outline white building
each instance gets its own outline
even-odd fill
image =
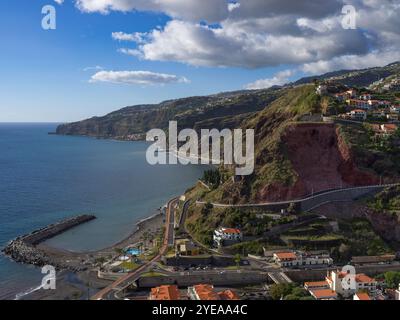
[[[368,291],[371,295],[375,294],[377,287],[377,282],[375,279],[371,278],[364,274],[359,274],[351,275],[348,273],[340,271],[331,271],[331,273],[327,275],[326,280],[330,288],[338,294],[344,297],[349,297],[360,291]]]
[[[309,266],[328,265],[328,266],[333,264],[333,259],[329,255],[325,253],[315,254],[303,252],[297,251],[299,252],[277,252],[273,254],[273,259],[275,263],[281,267],[296,267]]]
[[[368,110],[372,107],[371,106],[369,102],[369,101],[357,99],[349,99],[345,102],[350,106],[356,108],[365,109],[363,110]]]
[[[239,230],[241,229],[220,227],[214,231],[213,239],[215,244],[218,246],[230,245],[235,243],[240,242],[243,240],[243,236],[241,230]]]
[[[350,112],[350,117],[355,120],[364,121],[366,120],[367,116],[367,112],[363,110],[359,109],[355,109]]]
[[[363,94],[359,96],[360,100],[371,100],[372,98],[373,97],[369,94]]]
[[[357,90],[353,89],[350,89],[345,92],[352,98],[356,97],[357,93]]]
[[[316,90],[316,93],[319,95],[323,95],[327,93],[328,92],[328,88],[327,85],[319,85]]]
[[[390,107],[390,111],[393,113],[395,113],[399,114],[400,112],[400,106],[398,105],[393,105]]]

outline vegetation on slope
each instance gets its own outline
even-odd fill
[[[340,133],[346,142],[347,145],[351,148],[354,159],[357,166],[366,170],[370,170],[377,175],[382,177],[382,182],[390,183],[392,181],[397,181],[400,173],[400,135],[396,134],[391,136],[376,136],[371,125],[365,124],[367,125],[339,125]]]
[[[342,84],[350,86],[361,87],[366,87],[379,80],[400,73],[400,62],[395,62],[383,67],[376,67],[358,70],[346,70],[336,71],[324,74],[319,76],[315,76],[303,78],[295,82],[295,84],[302,84],[309,83],[316,79],[319,80],[333,80]]]
[[[268,185],[279,184],[290,187],[296,182],[297,177],[286,154],[282,137],[288,127],[299,119],[303,114],[320,113],[320,97],[316,94],[314,85],[306,85],[293,88],[276,100],[267,108],[258,113],[242,124],[242,128],[253,128],[255,131],[255,170],[253,174],[233,183],[231,179],[227,179],[215,190],[206,195],[205,200],[211,200],[235,203],[253,201],[257,200],[259,189]]]
[[[146,132],[154,128],[167,129],[169,122],[174,120],[178,122],[178,129],[189,128],[228,128],[237,126],[242,121],[251,114],[262,109],[281,94],[281,90],[271,89],[266,90],[246,91],[235,92],[209,96],[199,97],[192,97],[167,101],[154,105],[142,105],[127,107],[109,114],[102,117],[95,117],[78,122],[60,125],[57,129],[57,134],[74,135],[84,135],[105,138],[109,138],[131,140],[143,139]]]

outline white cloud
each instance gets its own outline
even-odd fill
[[[86,72],[87,71],[97,70],[101,70],[105,69],[101,66],[97,65],[97,66],[90,67],[86,67],[82,70]]]
[[[123,41],[128,41],[135,42],[139,43],[142,42],[143,37],[141,33],[130,33],[118,32],[114,32],[112,33],[112,37],[114,40]]]
[[[163,28],[156,28],[145,33],[127,33],[119,32],[113,33],[113,39],[136,42],[136,47],[119,49],[121,53],[152,61],[174,61],[196,66],[217,66],[249,68],[258,68],[290,64],[302,67],[304,71],[313,73],[317,70],[329,70],[334,67],[346,66],[353,68],[359,65],[368,65],[375,61],[379,62],[379,57],[396,57],[396,52],[400,51],[400,6],[398,0],[312,0],[304,1],[282,0],[249,0],[243,1],[212,0],[76,0],[76,4],[82,11],[108,13],[113,10],[127,12],[135,10],[161,12],[172,18]],[[341,25],[343,4],[353,4],[357,11],[357,30],[344,30]],[[211,27],[199,22],[217,23]]]
[[[99,12],[107,15],[111,11],[116,11],[127,12],[136,10],[147,11],[161,12],[175,18],[181,18],[189,20],[206,20],[210,22],[216,22],[227,17],[229,12],[226,0],[143,0],[76,0],[76,5],[81,11],[88,12]]]
[[[240,3],[238,2],[232,2],[234,3],[229,3],[228,6],[228,11],[231,12],[240,7]]]
[[[57,4],[62,5],[64,2],[64,0],[54,0]]]
[[[283,85],[289,82],[289,78],[295,74],[295,70],[285,70],[275,74],[272,78],[261,79],[254,82],[246,85],[244,89],[251,89],[249,90],[260,89],[269,88],[276,85]]]
[[[137,57],[141,57],[141,52],[139,50],[126,48],[121,48],[117,50],[119,51],[118,52],[131,56]]]
[[[179,77],[175,75],[159,73],[156,73],[148,71],[100,71],[93,75],[90,80],[91,83],[100,82],[107,82],[117,84],[128,84],[151,85],[160,85],[176,83],[187,83],[190,81],[184,77]]]
[[[323,59],[329,59],[337,55],[353,53],[365,53],[368,49],[367,42],[361,33],[354,34],[350,37],[342,30],[335,30],[335,32],[308,35],[270,34],[262,30],[253,30],[257,25],[241,24],[242,28],[238,28],[237,22],[225,21],[219,29],[184,21],[172,20],[161,30],[153,30],[147,37],[147,41],[143,44],[139,44],[137,49],[143,59],[154,61],[175,61],[197,66],[228,66],[252,68],[275,66],[282,64],[295,64],[306,63]]]
[[[376,51],[363,55],[347,55],[334,58],[330,60],[322,60],[315,62],[306,64],[302,66],[302,70],[306,73],[315,75],[317,74],[321,74],[332,71],[341,70],[361,69],[368,68],[378,66],[384,66],[391,63],[396,61],[400,61],[400,52],[397,50],[390,50],[386,51]]]

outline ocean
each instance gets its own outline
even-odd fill
[[[12,124],[0,123],[0,246],[4,247],[8,242],[16,237],[70,216],[87,213],[96,215],[97,219],[66,232],[46,242],[55,247],[75,251],[97,250],[111,245],[121,240],[132,232],[136,222],[151,215],[172,197],[181,194],[201,177],[206,166],[161,165],[151,166],[146,161],[145,154],[149,143],[143,142],[127,142],[68,136],[47,135],[56,129],[57,124]],[[15,263],[0,254],[0,299],[13,299],[20,293],[36,287],[40,284],[42,277],[39,268]]]

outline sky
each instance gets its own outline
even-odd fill
[[[305,1],[273,0],[40,0],[1,0],[0,5],[0,122],[71,122],[94,116],[100,116],[129,105],[155,103],[170,99],[196,95],[203,95],[233,90],[267,88],[273,85],[281,85],[299,78],[340,69],[353,69],[384,65],[400,60],[400,0],[311,0]],[[56,28],[48,31],[42,28],[42,8],[47,5],[55,6]],[[351,11],[343,7],[352,4]]]

